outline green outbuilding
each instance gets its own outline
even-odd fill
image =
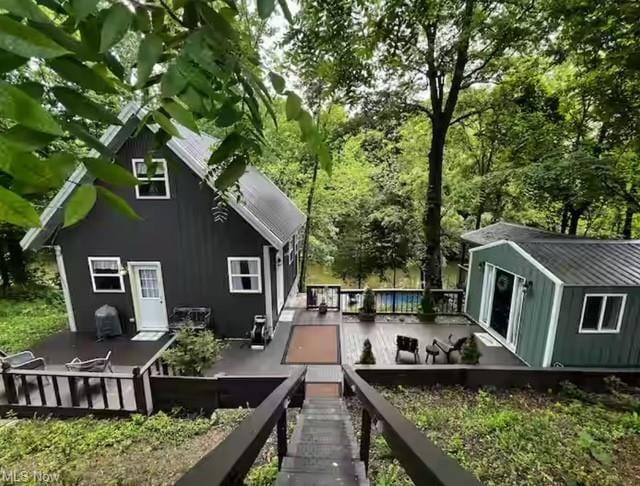
[[[553,239],[547,238],[528,241],[499,240],[469,250],[468,272],[465,311],[493,336],[530,366],[640,367],[640,241],[612,241],[577,239]]]

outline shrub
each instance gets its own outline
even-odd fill
[[[376,363],[376,360],[372,350],[372,346],[370,341],[367,337],[363,344],[363,349],[360,358],[358,362],[360,364],[366,364],[371,365]]]
[[[474,334],[471,334],[464,347],[462,352],[461,359],[462,363],[467,364],[478,364],[479,360],[482,355],[479,351],[476,340]]]
[[[180,374],[188,376],[203,376],[204,371],[216,362],[219,358],[224,347],[223,342],[215,338],[214,334],[208,330],[200,331],[189,329],[185,329],[178,332],[175,345],[164,353],[163,358],[166,363],[177,370]]]
[[[426,287],[424,290],[423,295],[420,302],[420,309],[418,313],[418,317],[422,320],[426,320],[433,319],[435,312],[435,307],[433,295],[430,288]]]
[[[375,314],[376,312],[375,296],[373,291],[371,288],[367,287],[364,292],[363,304],[361,310],[362,313],[367,314]]]

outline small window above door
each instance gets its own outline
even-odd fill
[[[141,181],[135,188],[137,199],[170,199],[170,188],[168,176],[167,163],[165,159],[152,159],[149,168],[143,159],[132,159],[133,175]]]

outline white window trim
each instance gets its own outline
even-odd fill
[[[613,293],[589,293],[584,295],[583,303],[580,321],[579,334],[616,334],[620,332],[622,321],[626,306],[627,294]],[[600,311],[597,329],[582,329],[586,307],[586,302],[589,297],[603,297],[604,299]],[[608,297],[622,297],[622,302],[618,318],[617,324],[615,329],[602,329],[603,321],[607,303]]]
[[[229,293],[241,293],[258,294],[262,293],[261,259],[258,257],[227,257],[228,265],[228,271]],[[233,274],[231,268],[231,264],[235,261],[252,261],[257,263],[258,272],[254,274]],[[258,289],[252,290],[243,290],[245,289],[238,290],[234,290],[233,285],[233,277],[258,277]]]
[[[94,293],[125,293],[126,291],[123,278],[121,261],[120,257],[88,257],[88,262],[92,287]],[[106,261],[104,260],[112,261],[116,261],[119,269],[118,274],[108,273],[95,273],[92,264],[93,261]],[[96,276],[113,277],[118,277],[120,281],[120,289],[96,289],[95,278]]]
[[[168,165],[166,159],[162,158],[155,158],[151,159],[152,163],[160,163],[164,164],[164,174],[161,176],[155,175],[149,178],[145,176],[139,177],[136,171],[136,163],[145,162],[145,160],[141,158],[132,158],[132,173],[140,182],[151,181],[164,181],[166,188],[166,196],[150,196],[140,195],[139,189],[139,185],[135,186],[136,199],[147,200],[170,199],[170,186],[168,172]]]

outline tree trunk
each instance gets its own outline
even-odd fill
[[[304,232],[303,243],[303,251],[300,265],[299,292],[304,292],[306,285],[306,279],[308,259],[308,254],[309,238],[311,225],[313,204],[314,200],[319,163],[319,158],[315,155],[314,160],[313,171],[311,185],[308,196],[306,211],[307,219]]]
[[[633,221],[635,213],[635,205],[631,203],[627,203],[625,214],[623,227],[622,232],[623,239],[628,240],[632,239],[632,235]]]
[[[562,212],[561,221],[560,233],[565,234],[567,230],[569,223],[569,210],[567,205],[565,205]]]
[[[447,130],[434,120],[432,129],[431,146],[429,154],[429,173],[424,220],[426,247],[426,253],[424,269],[426,278],[425,285],[431,288],[442,288],[441,263],[441,244],[440,240],[441,232],[442,181],[442,175],[444,152],[444,144]]]
[[[484,204],[480,203],[477,209],[476,215],[475,228],[476,230],[480,229],[481,225],[481,218],[484,212]]]
[[[7,295],[9,284],[10,278],[9,273],[9,269],[8,256],[5,250],[4,240],[6,239],[6,235],[4,233],[0,239],[0,278],[2,281],[2,292],[3,296]]]
[[[585,209],[579,208],[577,209],[569,209],[570,215],[570,220],[568,230],[569,235],[577,235],[578,224],[581,217]]]

